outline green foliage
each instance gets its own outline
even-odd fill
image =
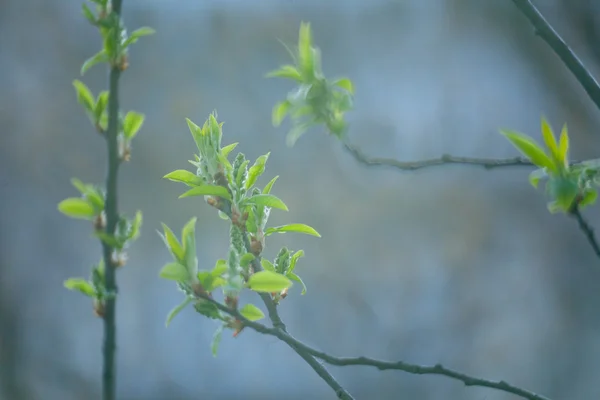
[[[541,128],[545,149],[532,138],[524,134],[512,131],[501,130],[501,132],[520,152],[539,168],[529,174],[529,182],[536,189],[542,179],[546,180],[546,193],[550,198],[548,208],[551,213],[570,213],[574,207],[582,208],[595,202],[597,197],[597,188],[599,184],[597,177],[600,170],[600,165],[590,162],[570,166],[569,161],[569,138],[566,123],[562,129],[558,142],[548,121],[542,116],[541,121]]]
[[[290,287],[293,283],[286,277],[280,273],[264,270],[266,271],[261,271],[254,274],[249,278],[247,285],[249,289],[259,292],[267,292],[271,293],[275,292],[279,292]]]
[[[285,248],[281,250],[274,264],[260,256],[267,237],[275,233],[297,232],[321,237],[315,229],[305,224],[297,223],[271,227],[267,227],[271,209],[289,210],[284,201],[271,193],[278,176],[273,177],[262,189],[256,186],[261,175],[265,172],[270,153],[259,156],[253,163],[242,153],[237,153],[231,163],[228,158],[236,147],[238,143],[222,146],[222,124],[216,119],[216,113],[212,113],[201,127],[187,118],[189,130],[199,152],[190,163],[196,167],[196,173],[179,169],[165,175],[165,179],[184,184],[191,188],[179,197],[202,196],[209,205],[217,209],[219,216],[230,223],[229,246],[227,258],[218,260],[212,270],[198,270],[193,229],[196,218],[191,219],[183,229],[181,242],[164,223],[161,236],[172,257],[172,261],[166,264],[158,274],[162,278],[175,281],[188,298],[193,298],[194,307],[196,311],[210,318],[224,322],[217,331],[212,346],[215,353],[221,336],[221,331],[226,328],[234,330],[234,337],[244,328],[240,321],[233,321],[219,311],[215,304],[207,300],[216,289],[222,289],[227,307],[236,308],[240,293],[246,289],[271,295],[276,303],[286,296],[294,281],[302,285],[304,294],[306,289],[301,279],[293,272],[299,258],[303,256],[303,251],[294,252]],[[254,321],[264,317],[263,311],[248,303],[239,311],[246,319]],[[167,318],[169,322],[188,303],[187,299],[181,305],[174,308]]]
[[[300,27],[298,45],[295,52],[288,49],[294,61],[295,65],[285,65],[276,70],[269,73],[266,77],[276,77],[292,80],[298,85],[294,91],[290,92],[285,100],[279,102],[274,106],[272,114],[272,122],[274,126],[279,126],[288,114],[291,118],[293,125],[287,136],[287,145],[291,146],[310,128],[321,124],[325,125],[329,132],[339,138],[343,138],[347,125],[344,119],[345,113],[352,109],[353,104],[354,84],[347,78],[341,78],[329,81],[323,74],[321,66],[321,55],[320,50],[312,45],[312,36],[310,24],[302,22]]]

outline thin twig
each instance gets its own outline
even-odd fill
[[[106,137],[108,156],[108,167],[106,179],[106,196],[105,203],[106,225],[106,232],[109,236],[114,234],[119,219],[117,199],[117,177],[120,160],[118,144],[119,122],[119,106],[118,85],[121,72],[117,66],[110,66],[109,78],[108,119],[108,125],[105,137]],[[116,399],[116,364],[115,360],[116,346],[115,300],[117,289],[115,270],[115,266],[112,258],[113,248],[103,241],[102,244],[105,269],[105,287],[110,296],[105,300],[104,321],[103,368],[103,400],[112,400]],[[122,2],[121,0],[112,0],[112,11],[120,18]]]
[[[577,56],[546,20],[530,0],[512,0],[524,16],[528,19],[535,29],[537,34],[544,40],[559,57],[579,82],[596,106],[600,109],[600,85],[583,64]]]
[[[398,160],[390,158],[370,157],[366,155],[358,148],[346,142],[342,142],[345,149],[359,162],[367,166],[384,166],[393,167],[402,170],[406,170],[410,171],[448,164],[459,164],[477,166],[487,169],[492,169],[501,167],[522,166],[536,166],[530,161],[523,157],[518,157],[498,159],[480,158],[462,157],[445,154],[439,158],[429,159],[411,162]]]
[[[311,367],[334,391],[339,399],[344,400],[354,400],[354,398],[331,374],[320,361],[316,359],[310,353],[290,342],[286,342],[294,351],[308,363]],[[283,332],[287,334],[287,329],[285,324],[282,320],[278,313],[277,306],[268,293],[260,293],[260,296],[267,309],[269,317],[275,329],[279,332]],[[258,256],[252,262],[253,269],[257,272],[263,270]],[[243,235],[245,248],[250,252],[251,248],[247,233],[244,233]]]
[[[336,357],[315,349],[298,340],[283,330],[275,327],[271,328],[256,322],[251,321],[242,316],[237,310],[230,308],[207,296],[202,295],[198,297],[210,302],[220,310],[234,317],[248,327],[259,333],[277,337],[295,350],[299,354],[309,354],[330,364],[338,366],[371,366],[381,370],[398,370],[412,374],[423,375],[428,374],[445,376],[452,379],[460,381],[467,386],[487,387],[515,395],[528,400],[551,400],[546,397],[518,387],[503,381],[492,381],[471,376],[445,367],[439,363],[433,366],[424,366],[402,362],[390,362],[364,357]]]
[[[585,219],[581,213],[579,207],[574,207],[570,214],[577,220],[579,227],[584,233],[589,243],[592,247],[596,255],[600,258],[600,246],[595,236],[594,230],[591,226]]]

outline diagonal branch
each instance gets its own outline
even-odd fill
[[[546,42],[580,83],[595,105],[600,109],[600,85],[583,64],[577,56],[547,21],[530,0],[512,0],[524,16],[528,19],[535,29],[536,33]]]
[[[276,337],[286,343],[304,358],[305,355],[318,358],[332,365],[341,366],[371,366],[381,370],[397,370],[419,375],[441,375],[461,382],[467,386],[487,387],[515,395],[527,400],[551,400],[546,397],[518,387],[503,381],[493,381],[475,377],[447,368],[439,364],[432,366],[424,366],[406,363],[401,361],[395,362],[383,361],[365,357],[336,357],[315,349],[294,338],[284,330],[276,327],[271,328],[256,322],[250,321],[244,317],[236,310],[228,307],[205,295],[197,296],[213,304],[220,310],[234,317],[248,327],[259,333]],[[338,393],[338,398],[345,399],[349,397],[343,397]]]
[[[354,398],[327,370],[313,355],[292,343],[286,342],[294,351],[308,363],[311,367],[334,391],[339,399],[344,400],[354,400]],[[277,306],[268,293],[259,293],[262,300],[266,307],[271,321],[274,327],[272,329],[278,332],[283,332],[287,334],[287,328],[278,313]],[[252,262],[253,269],[257,272],[263,270],[258,256]],[[244,244],[247,251],[251,252],[251,246],[248,238],[247,233],[243,233]],[[215,302],[211,299],[216,305],[220,303]],[[236,312],[236,316],[241,315]]]
[[[584,233],[589,243],[592,247],[596,255],[600,258],[600,246],[595,236],[594,230],[591,225],[587,222],[581,213],[580,207],[574,207],[570,214],[577,220],[579,227]]]

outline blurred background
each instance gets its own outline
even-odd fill
[[[300,222],[316,227],[322,239],[291,233],[270,238],[264,254],[272,259],[282,245],[307,252],[296,269],[309,287],[305,297],[297,284],[279,309],[291,332],[300,340],[335,355],[358,355],[423,364],[437,363],[482,377],[507,381],[555,399],[586,400],[600,398],[597,361],[600,357],[600,265],[574,220],[548,214],[542,189],[535,192],[526,179],[531,168],[515,167],[487,171],[476,167],[448,166],[410,172],[360,166],[334,139],[312,130],[291,149],[284,144],[288,125],[271,127],[271,107],[293,87],[287,81],[263,78],[265,73],[289,61],[279,40],[295,43],[300,21],[311,21],[316,43],[322,50],[326,76],[349,76],[356,84],[355,110],[348,115],[351,142],[368,154],[409,161],[449,154],[464,156],[511,157],[517,153],[497,130],[506,127],[540,138],[539,117],[545,114],[556,129],[567,122],[572,139],[572,159],[594,158],[600,155],[599,114],[584,91],[509,0],[262,0],[258,1],[212,0],[124,0],[124,20],[129,30],[151,25],[158,34],[143,39],[131,49],[130,67],[121,80],[121,106],[147,114],[146,121],[134,144],[132,161],[119,172],[120,210],[132,216],[138,208],[145,214],[142,235],[132,248],[128,265],[118,273],[118,393],[122,400],[333,399],[335,394],[292,350],[278,340],[246,330],[236,340],[225,334],[217,358],[211,356],[210,343],[216,324],[187,308],[165,329],[166,314],[183,299],[173,283],[158,279],[158,270],[171,259],[156,231],[164,221],[177,232],[190,217],[196,216],[200,268],[209,268],[228,251],[228,225],[198,198],[176,199],[186,188],[161,178],[173,169],[188,168],[195,147],[184,120],[187,116],[200,125],[215,108],[224,124],[224,143],[241,142],[237,149],[252,159],[271,150],[268,168],[259,185],[280,174],[273,192],[287,203],[291,212],[272,211],[271,225]],[[0,398],[8,400],[100,399],[102,321],[94,317],[89,300],[61,286],[66,277],[89,275],[91,266],[100,259],[100,246],[86,223],[64,217],[55,207],[62,198],[78,195],[68,180],[103,183],[105,170],[105,145],[77,103],[71,81],[81,79],[96,93],[107,88],[106,68],[97,66],[80,78],[79,65],[100,48],[99,35],[80,14],[82,0],[2,0],[0,10]],[[516,397],[483,388],[469,388],[445,377],[412,375],[357,367],[329,369],[357,399],[426,399],[508,400]],[[540,9],[596,76],[600,71],[600,6],[591,0],[537,0]],[[585,211],[592,225],[600,226],[598,207]],[[243,299],[260,305],[256,296]]]

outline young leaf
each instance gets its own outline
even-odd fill
[[[202,178],[189,171],[185,170],[175,170],[165,175],[162,179],[168,179],[175,182],[180,182],[186,184],[187,186],[194,187],[199,186],[205,184]]]
[[[255,258],[255,256],[251,253],[246,253],[241,257],[240,258],[239,263],[242,268],[246,268]]]
[[[75,87],[77,95],[77,101],[91,114],[93,113],[95,105],[95,100],[93,95],[87,86],[82,82],[78,80],[73,80],[73,86]]]
[[[555,165],[548,155],[543,151],[535,141],[526,135],[511,131],[501,130],[501,133],[524,155],[528,158],[536,165],[541,168],[547,167],[551,172],[557,172],[557,169]]]
[[[106,62],[110,61],[109,60],[108,54],[107,54],[105,49],[103,49],[85,61],[82,66],[80,72],[82,76],[84,75],[86,71],[90,69],[93,66],[99,63]]]
[[[142,225],[143,217],[142,212],[138,210],[135,215],[130,227],[127,239],[132,241],[137,239],[140,235],[140,230]]]
[[[177,315],[189,304],[194,300],[188,297],[180,304],[175,307],[168,313],[166,321],[165,326],[168,327],[173,318]]]
[[[206,195],[215,196],[221,197],[228,200],[232,200],[231,194],[229,192],[226,187],[216,185],[212,185],[206,184],[207,185],[198,186],[191,189],[179,196],[180,199],[186,197]]]
[[[228,265],[227,261],[223,259],[219,259],[211,272],[212,276],[220,276],[225,273],[228,269]]]
[[[262,193],[265,194],[269,194],[272,188],[272,187],[278,178],[280,176],[275,176],[264,188]]]
[[[225,157],[227,157],[229,153],[235,149],[238,144],[237,142],[226,146],[221,149],[221,154]]]
[[[582,199],[578,204],[579,208],[582,208],[589,205],[593,205],[596,201],[598,197],[598,193],[596,189],[593,189],[586,191]]]
[[[97,21],[96,22],[96,18],[93,13],[85,2],[82,5],[82,12],[85,17],[92,25],[96,25]]]
[[[132,44],[134,44],[141,37],[151,35],[155,33],[155,30],[151,28],[147,27],[142,27],[132,32],[130,36],[123,43],[123,48],[125,48]]]
[[[288,278],[283,275],[273,272],[265,270],[265,271],[256,272],[255,274],[251,275],[249,279],[247,284],[250,289],[259,292],[279,292],[291,286],[292,282]]]
[[[289,272],[285,275],[288,277],[292,280],[297,282],[300,283],[303,289],[302,290],[301,295],[303,295],[305,294],[307,289],[304,283],[300,277],[292,272]]]
[[[170,228],[166,224],[162,223],[163,230],[165,235],[161,235],[167,247],[170,251],[176,261],[184,262],[184,253],[183,248],[179,241]]]
[[[268,73],[266,76],[268,78],[278,77],[286,79],[291,79],[302,83],[303,79],[300,73],[295,66],[291,65],[285,65],[276,70]]]
[[[289,224],[281,226],[267,228],[264,233],[266,237],[274,233],[297,232],[315,236],[320,237],[322,236],[313,228],[309,226],[304,224],[297,223],[295,224]]]
[[[72,290],[78,291],[87,296],[91,297],[95,297],[96,293],[94,289],[92,284],[84,279],[80,278],[68,278],[64,283],[65,288]]]
[[[80,198],[67,198],[59,203],[58,206],[59,211],[68,216],[74,218],[87,219],[91,219],[95,217],[96,213],[94,208],[87,200]]]
[[[561,161],[557,142],[551,127],[546,119],[542,116],[541,123],[541,127],[543,139],[546,145],[550,151],[550,153],[556,161]]]
[[[182,239],[185,263],[190,277],[195,277],[197,273],[198,268],[198,264],[196,252],[195,227],[197,219],[196,217],[193,217],[185,224],[182,230]]]
[[[159,274],[160,277],[165,279],[172,280],[179,282],[185,282],[189,281],[190,277],[188,271],[185,266],[178,263],[172,262],[174,263],[169,263],[164,266],[161,270]]]
[[[563,162],[563,166],[566,167],[568,166],[568,161],[569,141],[567,125],[565,123],[562,128],[561,132],[559,144],[559,156],[561,161]]]
[[[291,256],[290,265],[287,271],[287,274],[292,273],[294,270],[299,259],[304,256],[304,251],[302,250],[300,250],[293,254],[292,258]]]
[[[129,140],[133,139],[143,124],[145,118],[145,114],[138,113],[133,111],[129,111],[126,115],[123,122],[123,131],[125,138],[129,139]]]
[[[264,173],[266,163],[269,157],[270,152],[257,158],[254,164],[248,171],[248,176],[245,184],[245,188],[248,189],[252,187],[255,183],[258,178]]]
[[[351,80],[347,78],[342,78],[337,80],[332,84],[334,85],[345,90],[351,94],[354,94],[354,88],[353,84]]]
[[[529,175],[529,181],[531,185],[535,188],[537,188],[541,179],[546,177],[547,175],[544,169],[539,169],[532,171]]]
[[[264,270],[272,272],[276,272],[275,266],[268,260],[264,258],[261,259],[261,264]]]
[[[313,57],[312,44],[311,31],[310,24],[302,22],[300,27],[298,47],[298,60],[302,71],[302,75],[306,78],[310,79],[314,78],[314,61]]]
[[[287,211],[289,210],[283,201],[276,197],[270,194],[259,194],[248,198],[243,201],[244,205],[252,204],[275,208]]]
[[[213,357],[217,357],[218,348],[221,341],[223,329],[223,325],[220,325],[216,330],[213,336],[211,344],[211,350]]]
[[[94,116],[96,123],[99,123],[101,117],[105,111],[108,103],[108,99],[109,93],[108,91],[102,91],[98,95],[94,109]]]
[[[257,307],[252,304],[247,304],[239,310],[240,314],[250,321],[256,321],[261,319],[265,317],[264,313]]]
[[[281,125],[281,124],[291,107],[291,103],[287,100],[285,100],[278,103],[273,107],[272,114],[272,122],[273,126],[277,127]]]

